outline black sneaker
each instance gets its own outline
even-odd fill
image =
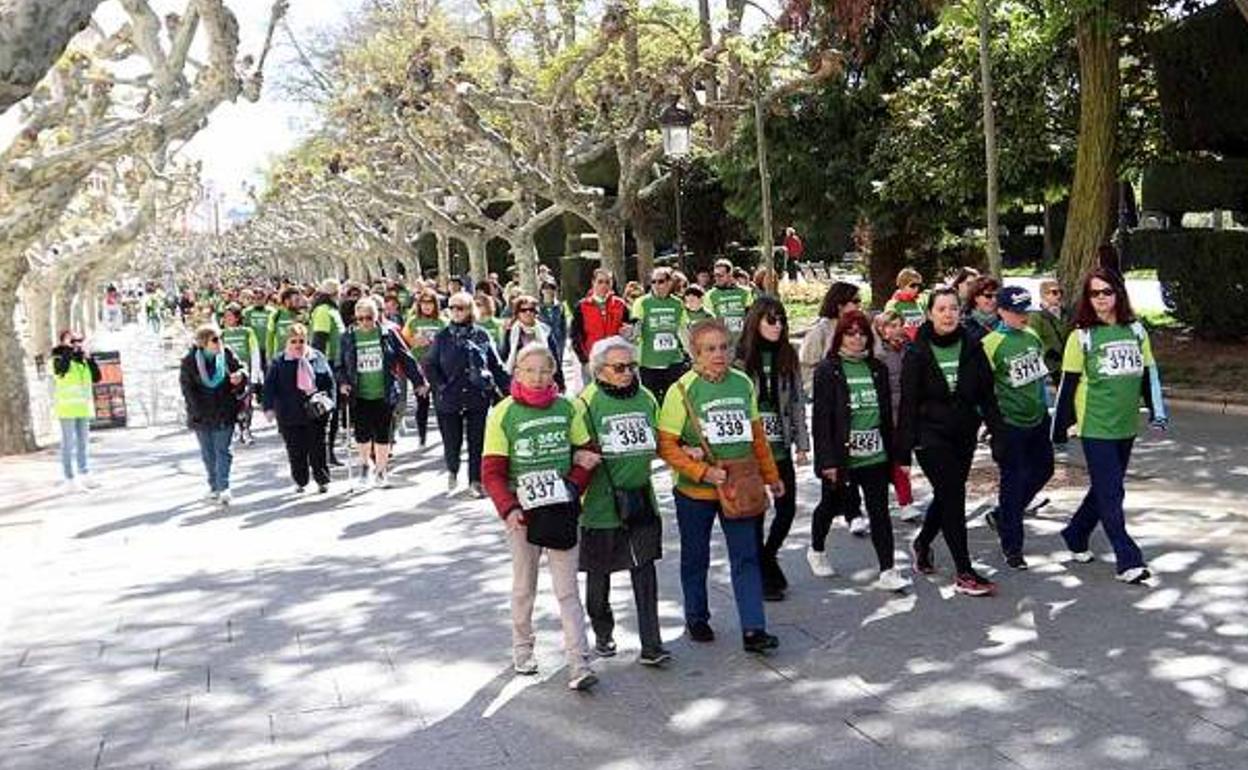
[[[341,467],[343,463],[336,455],[331,453],[327,460],[327,465],[333,467]]]
[[[1008,567],[1017,570],[1028,570],[1028,565],[1024,557],[1020,554],[1006,555],[1006,563]]]
[[[696,642],[705,643],[713,642],[715,638],[715,634],[713,630],[706,621],[696,621],[687,623],[687,629],[690,639]]]
[[[661,647],[654,650],[643,650],[638,658],[638,663],[642,665],[656,667],[661,666],[672,659],[672,655],[670,651]]]
[[[776,602],[783,601],[785,597],[785,590],[774,582],[765,580],[763,588],[763,597],[766,602]]]
[[[746,652],[755,653],[763,653],[778,647],[779,641],[777,637],[766,632],[757,630],[743,633],[743,647]]]
[[[599,657],[606,658],[615,656],[617,651],[617,646],[612,638],[608,637],[604,639],[602,638],[597,639],[594,649],[595,654]]]
[[[922,546],[917,539],[911,543],[911,551],[915,570],[923,574],[933,574],[936,570],[933,560],[930,546]]]
[[[994,532],[999,531],[999,510],[996,507],[985,514],[985,521],[989,527]]]

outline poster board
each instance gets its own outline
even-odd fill
[[[123,375],[119,352],[115,351],[94,352],[94,358],[100,369],[101,381],[94,384],[95,418],[92,424],[92,429],[125,427],[127,423],[127,411]]]

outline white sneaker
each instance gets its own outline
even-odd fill
[[[1081,563],[1091,563],[1096,559],[1092,551],[1078,551],[1080,552],[1071,551],[1071,559],[1076,562]]]
[[[1144,566],[1129,569],[1117,574],[1117,579],[1122,582],[1132,584],[1141,584],[1152,576],[1150,571]]]
[[[588,690],[596,684],[598,679],[595,673],[589,669],[582,669],[571,676],[568,683],[568,689],[575,691],[584,691]]]
[[[76,477],[66,480],[66,483],[72,491],[79,492],[84,492],[88,491],[83,480],[79,477]]]
[[[485,497],[485,493],[480,482],[471,482],[466,491],[466,496],[470,499],[481,499]]]
[[[902,507],[900,513],[900,517],[903,522],[912,523],[922,520],[924,516],[924,512],[918,507],[912,503],[912,504]]]
[[[215,491],[210,490],[203,499],[207,502],[215,502],[219,500],[219,493]]]
[[[868,520],[863,516],[857,516],[850,522],[849,529],[850,533],[857,537],[864,537],[869,534],[870,528]]]
[[[513,664],[513,669],[516,674],[527,676],[538,674],[538,665],[531,653],[517,660]]]
[[[87,490],[97,490],[101,485],[93,479],[89,474],[80,476],[82,487]]]
[[[456,491],[458,484],[457,479],[457,475],[448,471],[446,475],[447,483],[447,494],[450,495]]]
[[[220,492],[217,496],[217,502],[224,507],[229,507],[232,501],[232,495],[231,490],[227,489]]]
[[[837,573],[830,563],[827,556],[826,551],[817,551],[812,548],[808,547],[806,554],[806,558],[814,576],[824,578],[834,577]]]
[[[874,587],[880,590],[890,592],[900,592],[907,588],[911,585],[911,581],[902,574],[899,568],[894,567],[890,569],[882,571],[874,585]]]
[[[375,483],[377,487],[384,489],[391,489],[392,483],[388,471],[378,471],[375,477]]]

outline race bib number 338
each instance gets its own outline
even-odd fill
[[[606,419],[602,434],[603,452],[611,454],[620,454],[644,451],[654,451],[656,447],[655,437],[652,428],[644,415],[623,415]]]

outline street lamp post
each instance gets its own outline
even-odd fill
[[[674,163],[674,176],[675,224],[679,267],[683,274],[686,270],[682,210],[682,180],[683,166],[690,153],[693,116],[674,101],[659,116],[665,157]]]

